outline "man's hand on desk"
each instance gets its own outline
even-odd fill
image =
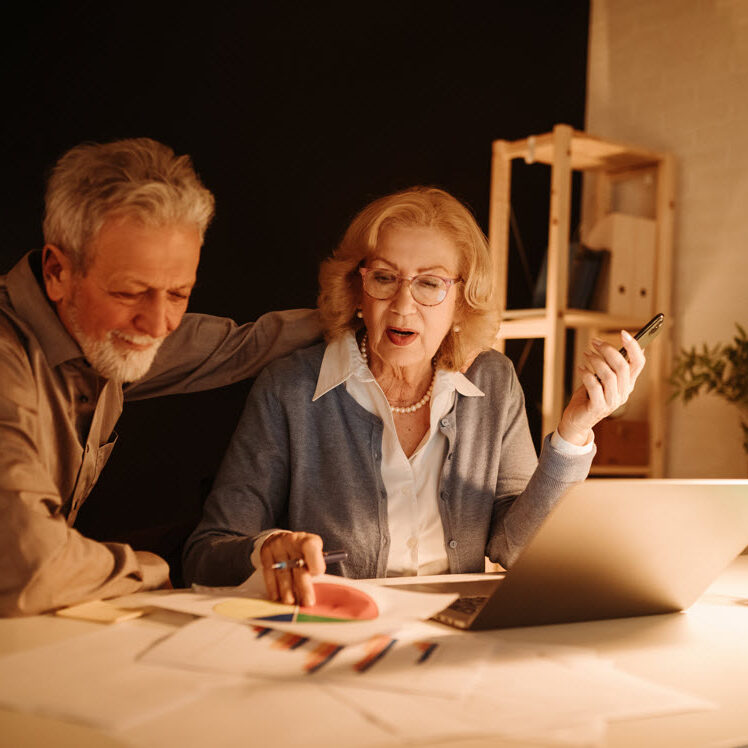
[[[159,556],[153,553],[145,551],[135,551],[142,575],[142,579],[143,589],[172,589],[169,573],[169,568],[167,562]]]

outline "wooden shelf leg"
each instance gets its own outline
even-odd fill
[[[506,152],[506,141],[501,140],[493,142],[492,157],[490,206],[489,221],[489,248],[493,267],[494,287],[494,295],[496,306],[501,317],[506,307],[508,267],[511,181],[511,161]],[[501,344],[503,350],[503,341],[496,341]]]
[[[573,129],[567,125],[557,125],[553,130],[554,146],[554,159],[552,164],[548,245],[548,265],[546,311],[549,334],[545,341],[542,409],[543,437],[554,430],[558,424],[562,413],[565,351],[565,329],[563,318],[567,303],[569,237],[570,227],[571,187],[571,144]]]

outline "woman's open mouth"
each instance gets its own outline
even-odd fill
[[[417,333],[411,330],[390,327],[386,329],[387,338],[395,345],[400,346],[406,346],[413,342],[417,338]]]

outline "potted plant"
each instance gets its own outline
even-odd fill
[[[737,405],[740,411],[744,450],[748,453],[748,339],[744,328],[736,324],[738,333],[729,345],[718,344],[711,348],[704,343],[699,351],[695,346],[688,349],[682,348],[675,360],[670,382],[674,390],[671,399],[681,398],[685,404],[699,393],[714,393]]]

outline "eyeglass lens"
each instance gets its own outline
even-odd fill
[[[411,294],[416,301],[424,305],[436,305],[444,300],[448,291],[448,286],[440,277],[429,275],[418,275],[409,280]],[[373,269],[364,275],[364,288],[366,292],[376,299],[383,300],[393,297],[397,292],[404,278],[390,271]]]

